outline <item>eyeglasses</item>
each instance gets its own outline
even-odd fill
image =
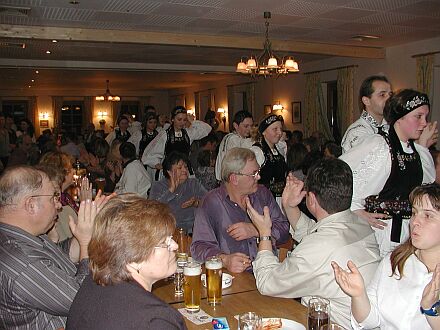
[[[234,173],[237,175],[245,176],[254,178],[255,180],[260,174],[260,169],[258,169],[255,173],[251,174],[239,173]]]
[[[55,202],[60,202],[61,196],[60,192],[56,191],[51,195],[47,194],[36,195],[32,195],[29,197],[52,197]]]
[[[165,248],[170,252],[174,251],[173,250],[173,243],[177,244],[174,240],[172,236],[168,236],[165,241],[164,243],[160,243],[156,246],[154,247],[155,249],[160,248]]]

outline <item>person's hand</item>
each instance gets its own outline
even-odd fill
[[[180,184],[180,182],[176,168],[171,170],[168,170],[169,178],[168,180],[169,190],[172,193],[174,193],[177,188]]]
[[[430,309],[434,303],[438,301],[439,300],[440,280],[440,264],[437,264],[435,269],[433,273],[431,281],[425,286],[420,304],[420,306],[424,309]]]
[[[80,203],[80,207],[78,213],[78,218],[76,222],[73,217],[69,215],[69,225],[72,233],[79,243],[80,247],[87,247],[90,241],[92,234],[94,222],[95,217],[97,213],[97,204],[89,199]]]
[[[183,209],[191,207],[198,207],[199,203],[199,199],[194,196],[188,200],[184,202],[181,204],[181,208]]]
[[[163,168],[161,163],[159,163],[155,165],[155,169],[159,170],[163,170],[161,169]]]
[[[80,201],[92,200],[92,183],[89,183],[89,181],[87,177],[83,177],[81,181],[81,184],[79,192],[79,197]]]
[[[247,212],[252,222],[258,231],[259,232],[259,236],[271,236],[272,221],[270,217],[270,214],[269,209],[266,205],[263,209],[263,215],[259,214],[252,206],[249,198],[247,196],[246,199]]]
[[[367,221],[369,223],[371,227],[377,228],[383,230],[388,224],[382,220],[388,220],[389,216],[385,214],[381,213],[370,213],[365,210],[361,209],[357,209],[359,210],[352,211],[356,214],[362,219]]]
[[[435,122],[430,123],[432,122],[427,123],[427,126],[423,129],[422,133],[416,143],[427,148],[428,148],[437,142],[438,136],[437,121],[433,121]]]
[[[221,255],[222,263],[223,263],[223,267],[227,268],[227,270],[233,273],[240,273],[246,270],[251,264],[251,262],[250,257],[242,253],[233,253],[228,255],[225,254]]]
[[[286,185],[283,191],[282,196],[282,204],[285,209],[290,208],[294,208],[298,206],[306,195],[306,191],[303,191],[304,183],[300,180],[295,177],[292,173],[289,173],[286,179]]]
[[[363,278],[359,271],[353,262],[350,259],[347,263],[348,269],[349,267],[349,272],[345,271],[334,261],[331,262],[331,265],[334,271],[335,279],[337,283],[340,287],[342,291],[351,297],[360,297],[365,294],[365,286]]]
[[[242,222],[238,222],[233,224],[229,226],[228,227],[226,231],[229,235],[230,236],[236,240],[239,241],[258,236],[258,232],[254,225],[251,223]]]

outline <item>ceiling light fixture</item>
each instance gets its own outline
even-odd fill
[[[52,43],[57,43],[58,42],[55,38],[54,40],[53,38]]]
[[[47,50],[46,53],[47,54],[51,54],[51,51]]]
[[[298,64],[292,56],[285,56],[281,59],[273,53],[271,43],[269,39],[268,29],[269,27],[269,20],[271,17],[271,12],[264,12],[265,24],[266,29],[265,32],[265,40],[263,46],[264,48],[262,53],[258,56],[251,55],[247,60],[244,56],[237,65],[236,72],[253,75],[251,76],[256,77],[261,76],[265,77],[275,75],[285,75],[288,73],[299,72]]]
[[[350,38],[359,41],[371,40],[380,39],[380,37],[379,36],[371,35],[365,35],[359,34],[361,35],[355,35]]]
[[[109,87],[109,80],[106,80],[106,92],[102,95],[97,96],[96,95],[95,100],[100,101],[120,101],[120,97],[116,95],[112,95],[110,92]]]

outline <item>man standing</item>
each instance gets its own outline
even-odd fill
[[[28,166],[21,166],[6,170],[0,179],[0,282],[1,286],[0,329],[56,329],[63,328],[72,302],[83,280],[88,273],[88,244],[90,240],[93,226],[94,215],[107,199],[98,197],[95,201],[82,202],[77,222],[71,221],[70,225],[74,238],[55,244],[45,235],[53,226],[57,217],[57,210],[61,208],[59,191],[54,186],[45,173]],[[78,267],[72,262],[79,262]]]
[[[303,183],[290,174],[282,198],[284,209],[293,229],[293,238],[300,243],[281,264],[273,253],[270,242],[272,222],[270,210],[265,207],[263,215],[255,209],[251,200],[247,199],[247,208],[253,222],[258,230],[260,238],[259,251],[253,264],[257,287],[262,294],[279,297],[292,298],[301,297],[305,305],[312,296],[318,295],[329,299],[331,303],[331,319],[345,328],[350,328],[350,298],[337,286],[332,272],[331,261],[342,262],[346,264],[348,260],[353,260],[358,267],[367,285],[372,278],[380,260],[379,252],[374,233],[368,223],[359,219],[350,209],[353,187],[352,173],[349,166],[339,159],[330,159],[321,161],[309,170],[303,191]],[[317,220],[317,224],[299,210],[298,205],[305,195],[308,209]]]
[[[221,142],[219,148],[215,168],[215,172],[217,180],[220,181],[222,180],[222,162],[228,150],[238,147],[251,147],[253,142],[249,138],[251,129],[253,125],[253,120],[252,115],[250,112],[242,110],[237,112],[234,116],[233,121],[233,125],[234,131],[226,135]]]
[[[345,133],[341,144],[344,153],[360,143],[368,136],[378,133],[379,128],[385,131],[388,131],[388,126],[386,122],[383,118],[383,111],[385,103],[392,93],[391,87],[390,83],[386,77],[381,75],[374,75],[365,79],[362,84],[359,91],[359,106],[362,111],[360,118],[350,125]]]
[[[244,148],[234,148],[228,151],[223,161],[221,176],[223,183],[220,187],[210,191],[204,198],[196,212],[191,249],[192,256],[195,260],[203,262],[210,257],[219,255],[224,265],[229,271],[237,273],[247,270],[251,270],[251,262],[255,259],[257,252],[257,242],[258,232],[248,216],[246,208],[246,199],[249,198],[257,211],[261,213],[264,207],[268,207],[272,215],[273,225],[269,233],[277,243],[283,244],[288,238],[289,224],[270,191],[262,185],[258,185],[259,176],[259,167],[254,154],[251,150]],[[275,247],[270,245],[271,249]]]

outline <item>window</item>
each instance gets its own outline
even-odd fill
[[[61,110],[61,128],[67,131],[72,132],[76,134],[81,134],[83,110],[84,106],[82,101],[64,101]]]
[[[15,123],[18,123],[20,119],[27,118],[28,110],[28,101],[26,100],[3,100],[2,103],[2,111],[3,113],[12,115]],[[32,120],[30,121],[33,121],[33,117]]]
[[[342,138],[339,126],[337,119],[338,97],[337,90],[337,81],[331,81],[327,83],[327,117],[332,134],[334,139],[336,143],[340,143]]]
[[[135,116],[134,119],[136,120],[140,120],[139,115],[139,102],[137,101],[122,101],[121,103],[121,107],[120,114],[128,113]]]

